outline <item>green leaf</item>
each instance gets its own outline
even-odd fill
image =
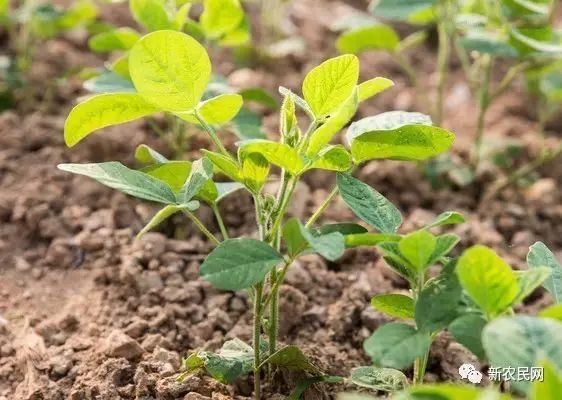
[[[285,225],[283,231],[283,236],[290,256],[294,257],[301,253],[310,247],[314,251],[318,253],[330,261],[334,261],[343,255],[345,248],[343,235],[339,232],[333,232],[326,234],[321,234],[305,227],[301,224],[299,220],[295,218],[291,218]]]
[[[359,102],[362,102],[393,86],[394,86],[394,82],[389,79],[381,77],[376,77],[361,83],[357,86],[358,94],[358,98]]]
[[[454,135],[450,132],[441,128],[430,126],[428,117],[418,113],[410,113],[395,111],[365,118],[352,124],[349,128],[346,135],[351,148],[351,152],[356,162],[362,162],[373,159],[389,159],[418,161],[433,157],[449,149],[454,141]]]
[[[182,361],[187,373],[191,373],[203,368],[215,379],[222,383],[229,384],[233,384],[237,378],[252,371],[254,354],[252,347],[243,342],[239,339],[235,338],[224,343],[222,348],[216,353],[205,351],[198,351],[192,354],[187,358]]]
[[[397,272],[412,283],[417,277],[417,271],[413,265],[402,255],[399,249],[398,241],[386,241],[377,245],[383,254],[383,257],[387,264]]]
[[[375,246],[381,243],[388,242],[397,242],[401,240],[401,236],[399,235],[386,234],[374,233],[359,233],[357,234],[350,234],[345,237],[345,241],[346,247],[371,246]]]
[[[491,366],[498,368],[518,367],[536,367],[541,360],[548,359],[558,368],[562,368],[562,323],[551,319],[523,316],[501,317],[491,322],[484,328],[482,336],[483,344]],[[529,381],[515,381],[511,382],[513,388],[519,392],[526,393],[530,388]]]
[[[88,44],[91,49],[96,52],[109,52],[119,50],[129,50],[140,38],[140,34],[133,29],[127,27],[123,27],[100,33],[93,36],[89,39]]]
[[[174,112],[189,111],[197,105],[203,94],[211,76],[211,64],[206,51],[196,40],[183,33],[175,31],[158,31],[146,35],[136,43],[130,51],[129,60],[132,81],[140,95],[147,101],[158,106],[167,111]]]
[[[543,379],[534,381],[532,384],[531,393],[531,398],[537,400],[557,400],[562,392],[562,376],[559,368],[555,367],[551,362],[545,360],[540,363],[539,367],[543,367]]]
[[[135,93],[136,91],[132,82],[128,79],[112,71],[105,71],[98,75],[83,82],[83,87],[87,90],[93,93],[117,93],[115,94],[124,93]]]
[[[421,292],[415,306],[415,315],[416,325],[419,330],[425,331],[430,333],[437,332],[450,324],[458,315],[458,308],[462,292],[461,287],[455,274],[447,271],[441,273],[437,279],[428,282]]]
[[[281,95],[285,97],[290,96],[292,97],[296,105],[298,105],[312,120],[315,117],[313,111],[305,100],[291,91],[291,90],[285,87],[281,86],[277,89]]]
[[[553,253],[549,250],[545,244],[541,242],[537,242],[531,246],[527,258],[527,263],[530,268],[536,268],[547,267],[551,269],[550,275],[544,283],[544,287],[552,294],[556,303],[562,303],[562,265],[557,260]]]
[[[141,144],[135,149],[135,159],[139,162],[145,164],[154,164],[165,163],[169,161],[168,159],[158,152],[147,145]]]
[[[304,163],[296,150],[286,144],[277,142],[255,139],[257,140],[251,140],[241,143],[239,150],[239,157],[242,161],[248,154],[255,153],[260,154],[272,164],[276,165],[286,170],[294,176],[304,169]]]
[[[254,193],[258,193],[261,189],[266,181],[269,171],[269,164],[266,158],[259,153],[250,153],[243,158],[242,165],[242,169],[241,173],[244,184]]]
[[[353,117],[356,113],[359,101],[357,90],[353,90],[352,94],[341,104],[323,124],[312,133],[309,144],[306,151],[306,155],[310,158],[312,158],[328,144],[332,139]]]
[[[473,30],[475,31],[470,31],[464,36],[459,39],[459,44],[468,52],[476,51],[483,54],[489,54],[496,57],[500,57],[513,58],[517,57],[517,52],[515,48],[510,45],[507,41],[499,37],[492,32],[487,31]]]
[[[261,88],[256,87],[254,88],[249,88],[241,90],[237,93],[246,101],[252,101],[260,104],[268,108],[273,109],[277,109],[279,106],[279,101],[272,94],[265,90]]]
[[[242,107],[243,103],[243,98],[238,94],[223,94],[204,101],[197,106],[198,111],[203,120],[210,125],[222,125],[232,120],[238,113]],[[182,119],[198,125],[198,121],[192,113],[188,112],[186,113],[177,113],[176,115]]]
[[[244,188],[245,187],[241,184],[237,182],[216,182],[215,185],[217,189],[217,193],[218,195],[215,201],[217,203],[219,202],[226,197],[234,192]]]
[[[401,253],[419,272],[423,271],[429,266],[429,262],[436,247],[437,239],[430,233],[424,230],[419,230],[403,237],[398,244]]]
[[[399,323],[390,323],[380,327],[364,342],[363,346],[366,352],[372,359],[376,365],[399,369],[403,369],[407,368],[413,363],[416,358],[424,356],[429,349],[431,342],[429,334],[423,332],[419,332],[411,326]]]
[[[166,4],[164,0],[130,0],[129,3],[131,12],[136,21],[143,26],[150,32],[171,28],[170,18],[166,10]]]
[[[302,90],[305,100],[313,111],[314,115],[317,119],[321,119],[332,113],[347,99],[351,96],[357,84],[359,73],[359,62],[356,56],[352,55],[344,55],[328,60],[311,70],[306,76],[303,83]]]
[[[381,0],[372,4],[374,4],[370,11],[376,16],[382,17],[387,19],[406,20],[414,14],[421,12],[431,7],[435,4],[436,0]]]
[[[262,131],[262,119],[260,115],[253,111],[243,107],[232,121],[233,132],[242,140],[261,139],[266,139],[267,135]]]
[[[205,36],[211,39],[217,39],[226,33],[235,29],[240,25],[244,17],[244,13],[239,1],[240,0],[204,0],[203,3],[204,10],[200,18],[200,22],[205,34]]]
[[[118,162],[107,162],[95,164],[59,164],[57,167],[61,170],[90,177],[107,186],[123,192],[132,196],[151,201],[167,204],[174,204],[176,200],[171,188],[163,182],[152,177],[140,171],[131,170]]]
[[[393,317],[408,319],[414,319],[414,302],[412,298],[408,296],[399,294],[384,294],[374,296],[371,300],[371,305],[377,310]]]
[[[429,224],[425,226],[425,229],[429,229],[435,227],[446,225],[457,224],[464,223],[466,220],[463,215],[457,212],[453,211],[445,211],[437,216],[434,221]]]
[[[369,50],[383,50],[392,51],[396,49],[400,40],[399,36],[392,27],[382,24],[376,24],[376,25],[360,27],[349,30],[340,35],[336,42],[336,47],[340,53],[352,53],[357,54]]]
[[[171,22],[171,26],[174,30],[183,31],[183,29],[188,20],[188,16],[192,5],[189,1],[186,3],[181,5],[175,13]]]
[[[398,209],[383,196],[372,188],[348,174],[337,173],[337,185],[343,199],[353,212],[366,223],[383,233],[395,233],[402,222],[402,217]]]
[[[550,275],[550,269],[547,267],[538,267],[540,268],[535,268],[525,271],[515,271],[516,276],[518,281],[519,293],[511,305],[514,306],[520,303],[527,297],[545,281]]]
[[[476,387],[463,384],[441,383],[437,384],[429,384],[412,386],[408,389],[407,394],[403,400],[488,400],[509,400],[511,399],[509,395],[498,395],[495,389],[489,389],[485,391]]]
[[[550,5],[551,1],[547,0],[546,1],[540,0],[502,0],[502,6],[509,8],[510,16],[520,16],[535,15],[537,14],[545,16],[549,15],[550,9]]]
[[[182,204],[190,201],[193,197],[197,195],[200,190],[206,182],[212,179],[213,173],[213,165],[209,159],[204,157],[192,163],[192,167],[188,177],[178,194],[178,198]]]
[[[150,114],[157,112],[158,108],[148,103],[136,93],[113,93],[111,94],[103,94],[94,96],[80,103],[73,108],[66,119],[64,130],[64,136],[67,146],[72,147],[94,131],[105,127],[131,121]]]
[[[318,158],[315,159],[311,166],[306,169],[319,169],[344,172],[349,170],[352,166],[352,161],[350,153],[341,145],[330,145],[325,148],[318,154]]]
[[[562,321],[562,304],[556,304],[551,306],[550,306],[540,311],[538,315],[541,317],[554,319],[557,320]]]
[[[124,78],[128,81],[135,91],[136,91],[130,80],[129,62],[128,53],[125,53],[111,63],[109,69],[116,74]]]
[[[283,261],[283,257],[277,251],[267,244],[258,240],[245,238],[240,238],[236,239],[230,239],[221,243],[209,254],[200,268],[200,275],[218,289],[231,290],[239,290],[246,289],[255,284],[262,282],[267,274],[277,265]]]
[[[278,350],[267,358],[264,362],[270,364],[292,371],[301,372],[307,372],[313,374],[319,374],[320,372],[319,368],[312,363],[297,346],[289,345]]]
[[[437,237],[436,245],[434,250],[427,265],[433,265],[438,262],[444,257],[456,246],[460,239],[457,235],[453,234],[445,234]]]
[[[509,31],[510,43],[518,51],[521,56],[536,55],[545,55],[550,57],[554,56],[559,57],[562,55],[562,45],[550,27],[542,27],[538,28],[522,28],[518,29],[512,28]]]
[[[353,368],[350,373],[350,381],[356,385],[378,391],[393,392],[404,389],[408,386],[408,381],[405,375],[399,370],[387,368],[381,368],[369,366],[360,366],[362,367]]]
[[[468,313],[460,316],[453,321],[451,323],[448,328],[449,332],[454,336],[455,340],[468,349],[481,360],[485,358],[485,354],[482,342],[482,331],[488,322],[481,315],[473,313]]]
[[[345,236],[356,234],[359,234],[367,232],[366,228],[358,224],[354,223],[347,223],[339,223],[327,224],[320,227],[315,230],[320,234],[325,235],[334,232],[338,232]]]
[[[202,153],[224,174],[231,179],[235,181],[242,181],[242,177],[239,170],[239,167],[234,160],[222,154],[213,152],[205,149],[201,149]]]
[[[141,238],[144,234],[151,230],[174,214],[180,211],[186,210],[192,212],[199,208],[199,201],[191,201],[184,205],[168,205],[163,208],[157,212],[154,216],[143,228],[137,235],[136,238],[137,239]]]
[[[463,253],[458,262],[457,271],[461,285],[475,303],[488,315],[494,316],[500,314],[513,303],[519,291],[516,277],[509,265],[503,261],[493,250],[484,246],[478,245],[470,248]]]

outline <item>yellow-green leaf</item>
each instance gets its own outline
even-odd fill
[[[216,39],[238,27],[244,18],[244,13],[239,1],[240,0],[204,0],[203,3],[204,10],[201,15],[200,22],[206,36],[211,39]]]
[[[155,31],[170,28],[170,17],[166,10],[165,0],[130,0],[129,4],[131,12],[137,22],[145,27],[149,31]]]
[[[351,96],[357,84],[359,73],[359,62],[356,56],[347,54],[335,58],[329,59],[310,71],[306,76],[303,83],[302,90],[305,100],[313,111],[316,118],[321,119],[332,113],[347,99]]]
[[[359,102],[362,102],[393,86],[394,86],[394,82],[392,80],[382,77],[376,77],[366,81],[359,84],[357,88],[358,90],[358,98]]]
[[[242,162],[242,175],[244,183],[253,193],[258,193],[261,189],[267,178],[269,171],[269,164],[266,158],[259,153],[251,153],[244,158]]]
[[[242,177],[240,174],[240,169],[236,162],[222,154],[214,152],[204,149],[202,149],[203,154],[224,174],[234,181],[241,181]]]
[[[92,132],[98,129],[113,125],[131,121],[136,119],[159,111],[157,107],[146,102],[140,95],[133,93],[111,93],[109,94],[102,94],[94,96],[84,101],[73,108],[66,119],[64,131],[64,136],[66,144],[71,147],[78,143]]]
[[[333,171],[346,171],[350,169],[352,165],[352,161],[351,154],[341,145],[336,145],[334,146],[329,146],[322,150],[318,157],[308,169],[321,169]]]
[[[199,114],[207,124],[216,125],[222,125],[232,120],[239,112],[243,104],[243,98],[238,94],[222,94],[220,95],[199,103],[197,107]],[[198,124],[197,119],[190,113],[176,113],[180,118],[192,123]]]
[[[109,52],[119,50],[129,50],[140,38],[140,34],[132,28],[124,27],[100,33],[91,37],[88,42],[89,47],[96,52]]]
[[[153,217],[143,228],[137,235],[136,238],[137,239],[141,238],[144,234],[151,230],[176,213],[183,210],[186,210],[191,212],[196,210],[199,206],[199,201],[190,201],[189,203],[182,205],[168,205],[158,211]]]
[[[147,101],[158,106],[167,111],[174,112],[188,111],[194,108],[199,102],[209,81],[211,73],[211,64],[207,53],[203,46],[191,37],[183,33],[175,31],[158,31],[149,34],[140,39],[130,51],[129,62],[132,80],[139,94]]]
[[[398,35],[392,27],[380,23],[375,25],[355,28],[345,32],[339,36],[336,42],[336,46],[340,53],[352,53],[357,54],[369,50],[383,50],[392,51],[396,49],[400,40]]]
[[[300,172],[304,167],[304,163],[296,150],[288,145],[281,143],[264,140],[249,140],[242,144],[239,150],[239,157],[242,161],[246,155],[253,153],[258,153],[271,163],[285,169],[290,173],[294,175]]]

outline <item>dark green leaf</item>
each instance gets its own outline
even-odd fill
[[[312,363],[297,346],[291,345],[279,350],[267,358],[264,362],[292,371],[303,372],[307,372],[313,374],[319,374],[320,372],[319,368]]]
[[[556,303],[562,303],[562,265],[559,263],[554,255],[543,242],[537,242],[531,246],[527,258],[527,263],[530,268],[534,268],[547,267],[551,269],[550,277],[544,282],[544,286],[552,295]]]
[[[485,358],[484,349],[482,343],[482,332],[487,322],[482,315],[473,313],[465,314],[452,321],[448,328],[451,333],[458,342],[469,350],[481,360]]]

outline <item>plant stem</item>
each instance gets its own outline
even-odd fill
[[[423,355],[425,356],[416,358],[414,363],[413,380],[413,384],[419,384],[423,383],[424,376],[429,354],[429,350]],[[425,284],[425,278],[426,280],[425,272],[419,272],[417,282],[414,283],[415,286],[412,288],[413,294],[414,306],[418,300],[422,290]]]
[[[261,400],[261,378],[260,376],[261,368],[260,356],[261,340],[262,298],[263,292],[263,283],[257,283],[254,288],[254,292],[253,331],[254,362],[254,400]]]
[[[436,125],[441,125],[443,120],[443,108],[445,89],[446,85],[449,60],[449,41],[446,24],[447,24],[447,13],[443,13],[445,14],[440,16],[440,21],[438,25],[438,78],[437,95],[435,111],[435,121]]]
[[[220,244],[220,242],[204,225],[195,215],[187,211],[184,211],[184,213],[201,231],[204,235],[216,245]]]
[[[221,233],[223,237],[223,240],[229,239],[229,236],[228,231],[225,225],[221,214],[218,206],[215,202],[211,207],[213,211],[220,229]]]
[[[483,80],[480,88],[478,106],[478,115],[476,131],[475,145],[473,157],[473,161],[474,169],[477,170],[480,162],[482,145],[485,127],[485,117],[490,104],[490,99],[489,88],[491,76],[492,64],[492,58],[488,55],[484,55],[483,76]]]
[[[229,158],[232,158],[230,154],[222,144],[218,137],[214,128],[208,124],[206,122],[201,116],[196,109],[193,114],[198,121],[204,129],[209,135],[211,139],[216,147],[221,153]]]
[[[419,99],[423,93],[419,84],[416,73],[413,67],[406,57],[405,57],[403,53],[399,51],[393,53],[396,57],[399,66],[403,70],[414,89],[416,95]]]
[[[330,193],[319,207],[308,220],[305,226],[306,227],[308,228],[312,226],[324,212],[328,207],[338,192],[338,186],[334,187]]]

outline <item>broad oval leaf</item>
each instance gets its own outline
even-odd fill
[[[487,315],[494,316],[500,314],[513,303],[519,291],[516,277],[509,265],[503,261],[493,250],[484,246],[478,245],[470,248],[463,253],[459,260],[456,268],[461,285],[471,298]]]
[[[240,25],[244,18],[244,13],[239,1],[240,0],[204,0],[203,3],[204,10],[200,18],[200,22],[205,34],[205,36],[211,39],[216,39],[229,32],[234,30]]]
[[[315,159],[311,166],[306,169],[321,169],[333,171],[338,171],[342,172],[347,171],[352,167],[352,163],[351,154],[341,145],[327,146],[323,151],[321,151],[317,159]]]
[[[412,298],[408,296],[399,294],[384,294],[374,296],[371,300],[371,305],[379,311],[396,318],[413,319],[414,317],[414,302]]]
[[[283,229],[283,237],[285,241],[289,255],[295,257],[309,248],[331,261],[335,261],[342,256],[345,250],[344,237],[340,232],[334,231],[327,233],[322,233],[312,229],[307,228],[301,224],[299,220],[295,218],[291,218],[285,225]]]
[[[436,156],[450,148],[454,140],[454,135],[449,131],[430,125],[431,121],[428,117],[418,113],[410,113],[393,111],[365,118],[352,124],[349,128],[346,135],[354,160],[358,163],[374,159],[412,160],[416,161],[423,160]]]
[[[242,107],[243,103],[243,98],[238,94],[223,94],[204,101],[200,103],[197,107],[200,116],[207,124],[214,125],[222,125],[232,120],[238,113]],[[200,124],[192,113],[177,113],[178,117],[194,124]]]
[[[512,307],[520,303],[527,297],[532,294],[534,290],[538,288],[545,280],[549,278],[550,274],[550,269],[547,267],[538,267],[540,268],[535,268],[525,271],[515,271],[518,283],[519,288],[519,292],[512,304]]]
[[[344,201],[356,215],[368,224],[383,233],[396,233],[399,227],[402,223],[402,217],[398,209],[382,195],[374,189],[348,174],[337,173],[337,185]]]
[[[278,350],[267,358],[264,362],[270,364],[292,371],[301,372],[307,372],[313,374],[319,374],[320,372],[319,368],[313,364],[297,346],[293,345],[289,345]]]
[[[83,87],[87,90],[93,93],[136,93],[136,90],[132,82],[127,78],[112,71],[105,71],[98,75],[83,82]]]
[[[482,331],[488,322],[486,320],[482,315],[474,313],[469,313],[460,316],[453,321],[451,323],[448,328],[449,332],[454,336],[455,340],[465,347],[480,359],[485,359],[485,354],[482,342]]]
[[[412,326],[400,323],[389,323],[378,328],[363,344],[364,349],[376,365],[399,369],[404,369],[410,366],[416,358],[424,356],[429,349],[431,342],[429,333],[419,332]]]
[[[428,267],[433,253],[436,247],[437,241],[436,237],[423,229],[409,234],[403,237],[398,244],[400,252],[418,271],[423,271]]]
[[[204,149],[202,149],[203,154],[224,174],[234,181],[242,181],[242,177],[240,173],[240,168],[236,162],[232,158],[227,157],[223,154],[214,152]]]
[[[394,82],[392,80],[382,77],[376,77],[369,80],[365,81],[361,83],[357,86],[358,94],[358,98],[359,102],[362,102],[393,86],[394,86]]]
[[[562,368],[562,323],[551,319],[525,316],[499,318],[489,323],[484,329],[482,335],[483,345],[491,365],[497,368],[537,367],[539,360],[548,359],[558,368]],[[515,390],[526,393],[530,386],[528,381],[516,380],[511,382]]]
[[[339,36],[336,42],[336,47],[340,53],[352,53],[357,54],[369,50],[383,50],[392,51],[396,49],[400,40],[398,35],[392,27],[382,24],[370,25],[372,26],[359,27],[345,32]]]
[[[252,153],[245,156],[242,162],[242,168],[241,173],[244,184],[249,188],[252,193],[258,193],[261,189],[266,181],[269,171],[269,164],[266,158],[259,153]]]
[[[239,157],[242,161],[248,154],[255,153],[260,154],[272,164],[276,165],[295,175],[302,171],[304,167],[304,163],[297,151],[286,144],[272,141],[255,139],[257,140],[251,140],[241,143],[239,150]]]
[[[165,0],[130,0],[129,3],[131,12],[136,21],[143,26],[149,31],[155,31],[165,29],[169,29],[171,26],[170,17],[167,12]]]
[[[76,164],[59,164],[57,167],[61,170],[87,176],[100,182],[105,185],[135,197],[166,204],[174,204],[176,200],[171,188],[163,182],[143,172],[130,169],[118,162],[104,162],[106,163]]]
[[[453,211],[445,211],[437,216],[434,221],[429,224],[425,226],[425,229],[429,229],[435,227],[446,225],[464,223],[466,220],[463,215],[457,212]]]
[[[555,256],[543,242],[537,242],[531,246],[527,255],[527,263],[530,268],[535,268],[548,267],[550,270],[550,275],[546,280],[543,285],[551,294],[553,296],[556,303],[562,303],[562,265],[557,260]]]
[[[408,386],[408,381],[405,375],[399,370],[387,368],[381,368],[369,366],[360,366],[362,367],[353,368],[350,373],[350,381],[356,385],[374,390],[378,390],[388,392],[393,392],[404,389]]]
[[[193,163],[189,175],[187,179],[178,193],[177,196],[180,202],[184,204],[188,202],[195,197],[208,181],[211,181],[213,174],[213,163],[208,159],[204,157]]]
[[[159,111],[158,108],[145,101],[142,97],[134,93],[113,93],[109,94],[102,94],[94,96],[80,103],[73,108],[69,114],[65,122],[64,133],[65,143],[70,147],[75,145],[95,130],[113,125],[131,121],[139,118]]]
[[[442,262],[444,257],[453,249],[460,240],[460,237],[454,234],[445,234],[437,237],[436,244],[435,248],[427,265],[433,265],[438,262]]]
[[[135,159],[139,162],[145,164],[154,164],[165,163],[169,161],[166,157],[161,154],[147,145],[141,143],[135,150]]]
[[[372,3],[371,11],[374,15],[389,19],[404,20],[408,20],[408,18],[417,13],[422,12],[433,6],[437,0],[380,0],[380,1]]]
[[[221,243],[209,254],[200,268],[200,275],[218,289],[231,290],[240,290],[249,288],[253,285],[262,282],[267,274],[277,265],[283,261],[283,257],[273,248],[266,243],[258,240],[246,238],[240,238],[236,239],[230,239]]]
[[[120,28],[100,33],[91,37],[88,42],[89,47],[96,52],[109,52],[119,50],[129,50],[140,38],[140,34],[133,29],[126,27]]]
[[[357,84],[359,73],[359,62],[356,56],[347,54],[327,60],[310,71],[306,76],[303,83],[302,90],[304,98],[312,110],[316,119],[322,119],[337,109],[351,95]]]
[[[517,57],[517,52],[515,48],[510,45],[507,41],[497,36],[493,32],[474,30],[459,39],[459,43],[467,52],[476,51],[480,53],[487,54],[497,57],[513,58]]]
[[[203,94],[211,76],[211,63],[204,47],[191,37],[181,32],[165,30],[151,33],[139,40],[130,51],[129,60],[132,81],[140,95],[147,101],[171,112],[189,111],[197,105]]]

